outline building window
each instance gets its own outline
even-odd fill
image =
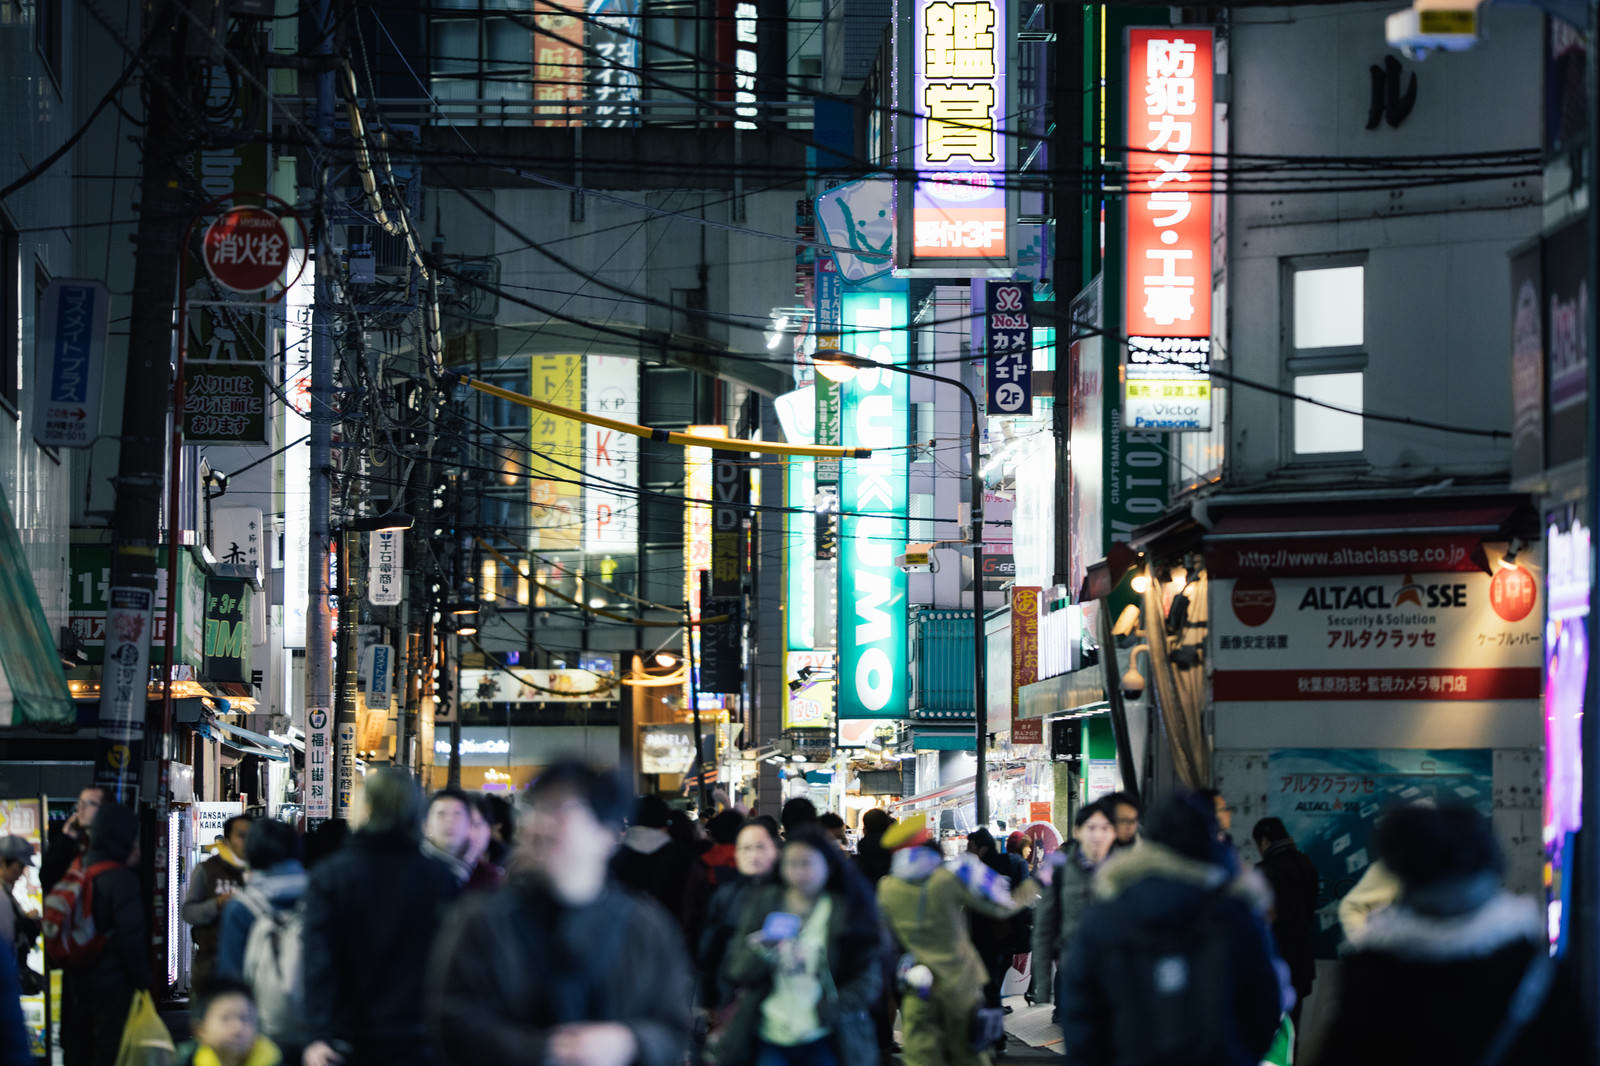
[[[1292,402],[1292,449],[1294,457],[1336,458],[1357,455],[1364,449],[1363,421],[1365,372],[1368,356],[1365,344],[1365,265],[1362,257],[1343,257],[1291,262],[1286,268],[1287,378],[1297,399]]]
[[[21,376],[22,316],[20,237],[8,218],[0,213],[0,321],[0,344],[4,345],[0,358],[0,403],[15,416],[17,411]]]

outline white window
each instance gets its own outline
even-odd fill
[[[1368,354],[1365,345],[1365,265],[1359,256],[1289,262],[1285,268],[1286,379],[1296,398],[1291,403],[1290,439],[1293,459],[1335,459],[1358,456],[1364,449],[1364,386]]]

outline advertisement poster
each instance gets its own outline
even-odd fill
[[[987,281],[985,285],[985,334],[987,398],[987,413],[991,416],[1032,414],[1033,311],[1031,286],[1022,283]]]
[[[1539,575],[1520,563],[1491,574],[1477,572],[1374,574],[1343,577],[1215,578],[1213,695],[1216,701],[1341,700],[1472,700],[1539,699],[1544,624],[1538,605]]]
[[[1281,819],[1300,850],[1315,864],[1321,879],[1313,938],[1317,958],[1335,958],[1343,935],[1337,917],[1337,905],[1374,860],[1373,833],[1379,816],[1394,806],[1421,801],[1466,803],[1489,817],[1493,803],[1491,750],[1348,749],[1280,749],[1269,752],[1267,812]]]

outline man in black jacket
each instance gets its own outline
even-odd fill
[[[459,893],[459,884],[452,869],[420,852],[421,796],[413,777],[399,769],[383,769],[367,775],[361,803],[366,815],[343,849],[321,861],[312,871],[305,899],[303,955],[309,1043],[304,1054],[304,1066],[432,1066],[437,1060],[421,1013],[427,961],[444,909]]]
[[[878,882],[889,873],[891,853],[881,845],[883,836],[896,821],[883,809],[874,808],[863,813],[861,820],[862,835],[858,846],[855,860],[858,867],[875,888]]]
[[[1315,974],[1312,940],[1320,881],[1315,865],[1297,848],[1280,818],[1268,817],[1257,822],[1252,831],[1253,840],[1261,855],[1257,869],[1273,888],[1274,900],[1271,928],[1279,955],[1288,966],[1297,1001],[1291,1013],[1297,1036],[1303,1003],[1312,990]]]
[[[454,913],[440,937],[432,967],[428,1003],[440,1046],[450,1066],[523,1063],[582,1066],[679,1066],[689,1049],[691,979],[680,932],[655,900],[625,890],[607,876],[608,864],[617,846],[627,794],[615,776],[572,762],[557,762],[531,784],[517,826],[518,846],[511,878],[502,892],[469,896]]]
[[[63,969],[63,1013],[61,1032],[65,1066],[109,1066],[117,1058],[122,1032],[135,991],[148,987],[146,923],[138,876],[134,868],[139,856],[137,814],[126,808],[106,802],[101,804],[88,828],[88,845],[83,858],[85,870],[99,863],[117,864],[92,878],[92,916],[96,932],[106,937],[104,951],[90,963]]]

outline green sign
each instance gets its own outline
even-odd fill
[[[822,445],[837,445],[841,443],[842,421],[842,386],[818,374],[815,380],[814,389],[816,424],[815,443]],[[832,489],[838,485],[840,477],[840,463],[836,460],[821,460],[816,462],[816,485],[819,490]]]
[[[186,364],[184,370],[184,439],[191,442],[232,443],[260,443],[266,440],[268,429],[267,363],[241,363],[236,364],[218,363]]]
[[[894,559],[906,549],[908,500],[906,434],[909,378],[895,371],[862,370],[842,388],[842,444],[875,449],[871,457],[844,463],[840,479],[839,649],[838,712],[840,719],[904,717],[907,713],[907,578]],[[845,293],[843,300],[843,350],[881,363],[903,365],[907,359],[907,293],[902,281],[893,288]]]
[[[90,665],[103,665],[107,603],[109,593],[111,550],[109,543],[76,543],[71,545],[69,559],[72,572],[69,596],[69,623],[76,633]],[[198,665],[202,662],[205,580],[186,549],[179,549],[179,595],[175,617],[177,625],[177,662]],[[158,585],[151,638],[150,663],[160,664],[165,656],[167,595],[166,548],[161,546],[158,551]]]
[[[249,630],[249,598],[251,591],[249,584],[242,580],[213,578],[206,582],[206,606],[204,640],[204,675],[210,681],[249,682],[251,674],[250,658],[252,639]]]

